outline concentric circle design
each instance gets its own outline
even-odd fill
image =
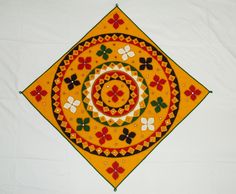
[[[98,66],[90,72],[85,80],[83,85],[82,96],[82,100],[84,104],[85,108],[91,117],[97,121],[105,125],[112,126],[121,126],[129,124],[136,120],[144,111],[147,106],[148,102],[148,88],[145,80],[137,70],[133,67],[127,64],[119,62],[109,62]]]
[[[76,45],[61,61],[54,78],[51,92],[52,98],[52,108],[56,122],[60,127],[63,134],[78,147],[92,154],[107,157],[123,157],[136,154],[150,148],[167,134],[173,124],[178,113],[180,98],[180,93],[178,81],[174,70],[171,66],[168,60],[157,47],[144,40],[137,37],[126,34],[116,33],[105,34],[92,37]],[[116,44],[123,48],[128,46],[135,50],[135,54],[140,56],[140,58],[125,62],[121,60],[125,57],[118,56],[119,52],[111,49],[108,51],[110,56],[106,55],[104,61],[101,60],[102,55],[93,60],[91,66],[95,69],[89,70],[76,70],[78,80],[81,85],[77,86],[71,91],[65,86],[64,79],[71,76],[71,69],[77,68],[76,63],[81,56],[85,57],[91,52],[97,52],[101,47],[105,52],[108,47]],[[65,101],[64,95],[78,97],[81,103],[73,119],[68,111],[63,108]],[[94,135],[105,127],[107,132],[112,134],[112,140],[101,145]],[[84,127],[85,124],[90,126],[85,128],[90,131],[77,130]],[[153,69],[151,72],[150,61],[152,61]],[[98,59],[103,62],[95,64]],[[73,80],[77,77],[73,75]],[[161,84],[165,83],[164,88]],[[86,123],[80,123],[86,120]]]
[[[109,116],[113,116],[117,117],[125,115],[131,111],[136,105],[138,101],[139,97],[139,90],[138,86],[131,76],[123,71],[115,70],[114,71],[110,71],[105,73],[98,77],[94,84],[93,83],[92,94],[93,103],[97,108],[100,111],[104,114]]]

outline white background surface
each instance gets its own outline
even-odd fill
[[[120,8],[170,56],[175,61],[209,89],[213,91],[194,112],[183,121],[118,188],[117,193],[178,194],[236,194],[236,128],[235,124],[236,110],[236,37],[236,0],[230,0],[134,0],[118,1]],[[108,12],[112,9],[117,1],[107,0],[4,0],[0,0],[0,125],[0,194],[90,194],[95,193],[100,194],[113,193],[113,189],[77,152],[18,92],[26,87],[50,66],[84,35]]]

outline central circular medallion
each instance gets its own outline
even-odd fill
[[[109,126],[121,126],[132,123],[134,121],[140,116],[145,109],[147,105],[148,101],[148,90],[146,82],[140,73],[133,67],[127,64],[119,62],[109,62],[98,66],[90,72],[84,82],[82,89],[82,95],[83,101],[85,108],[92,118],[99,122]]]
[[[134,79],[128,74],[122,71],[118,70],[113,70],[104,73],[97,78],[94,83],[92,87],[91,97],[93,102],[97,109],[105,115],[112,117],[119,117],[123,116],[127,114],[134,109],[138,102],[139,96],[139,91],[138,86]]]

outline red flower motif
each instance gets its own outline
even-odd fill
[[[116,12],[113,16],[113,18],[110,18],[108,21],[108,23],[113,24],[113,26],[116,30],[119,26],[120,25],[121,25],[125,22],[121,19],[119,19],[119,16]]]
[[[119,166],[118,162],[115,161],[112,165],[112,167],[107,168],[107,170],[106,171],[110,174],[112,174],[112,177],[116,180],[119,176],[119,174],[123,173],[125,169]]]
[[[119,97],[123,96],[124,93],[121,89],[120,91],[116,85],[115,84],[112,88],[112,90],[108,91],[107,94],[109,97],[112,97],[112,101],[115,102],[117,102],[119,100],[118,95]]]
[[[47,91],[43,90],[41,86],[39,85],[35,88],[36,89],[32,91],[29,93],[33,96],[35,96],[35,99],[39,102],[42,98],[42,96],[46,96],[47,95]]]
[[[108,133],[108,131],[107,127],[104,127],[101,132],[98,132],[95,134],[97,138],[100,138],[99,141],[100,144],[104,144],[107,139],[108,141],[112,139],[112,136],[110,134],[106,134]]]
[[[91,64],[89,64],[92,60],[91,61],[91,57],[87,57],[85,58],[81,57],[80,56],[78,60],[80,64],[78,65],[78,69],[84,69],[84,67],[87,69],[91,69]]]
[[[201,94],[201,92],[198,88],[197,90],[194,85],[191,85],[189,88],[189,90],[186,90],[185,93],[186,96],[191,96],[189,97],[193,100],[195,100],[197,96]]]
[[[162,91],[163,87],[163,86],[166,82],[166,80],[162,79],[157,75],[156,74],[153,78],[154,82],[153,80],[150,84],[151,87],[155,87],[156,85],[157,90]]]

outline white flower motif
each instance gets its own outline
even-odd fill
[[[71,109],[69,110],[73,113],[75,113],[77,108],[76,107],[80,105],[80,101],[78,100],[74,100],[74,98],[70,96],[69,96],[67,100],[68,102],[65,103],[64,106],[65,109]]]
[[[141,128],[142,131],[144,131],[148,129],[152,131],[154,130],[154,118],[147,118],[149,119],[145,118],[141,118],[141,123],[143,124]]]
[[[136,54],[132,51],[131,50],[130,46],[128,45],[127,45],[123,48],[118,49],[118,53],[122,55],[122,59],[125,61],[126,60],[130,57],[134,57],[135,55]]]

